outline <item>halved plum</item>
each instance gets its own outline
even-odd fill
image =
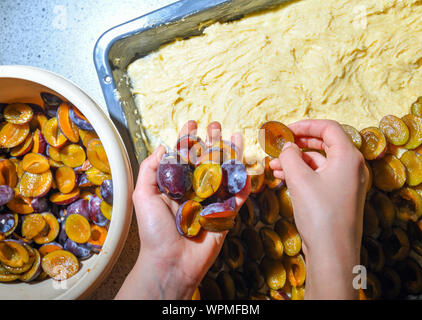
[[[376,300],[380,298],[381,296],[381,284],[379,280],[375,275],[375,274],[371,272],[367,272],[367,285],[366,289],[360,289],[359,294],[359,299],[362,300]]]
[[[29,254],[25,247],[16,240],[4,240],[0,242],[0,262],[10,267],[21,267],[29,262]]]
[[[91,229],[90,225],[88,221],[84,216],[77,214],[67,215],[65,222],[65,231],[68,237],[73,241],[77,243],[86,243],[89,239],[91,235]]]
[[[165,154],[161,160],[158,166],[157,173],[157,183],[160,191],[165,194],[169,197],[173,199],[181,199],[187,191],[191,188],[192,184],[192,172],[190,167],[188,164],[179,162],[177,158],[174,154]]]
[[[422,144],[422,118],[419,118],[419,117],[412,114],[407,114],[401,118],[404,123],[405,123],[409,130],[409,138],[407,142],[403,147],[407,149],[414,149],[418,147]]]
[[[49,145],[51,145],[54,147],[59,148],[61,147],[68,141],[61,131],[58,126],[57,118],[53,117],[48,120],[44,125],[42,131],[43,136]]]
[[[278,290],[283,288],[285,284],[286,280],[286,271],[283,264],[280,260],[274,260],[267,258],[269,257],[264,257],[261,262],[260,267],[265,277],[266,283],[270,289],[274,290]]]
[[[243,269],[245,277],[245,280],[249,288],[253,290],[259,290],[264,286],[265,282],[264,278],[261,272],[257,263],[253,261],[248,261],[244,263]]]
[[[66,210],[68,215],[75,214],[79,214],[83,216],[89,221],[90,219],[89,207],[89,203],[87,200],[81,199],[79,199],[74,202],[68,205]]]
[[[52,145],[48,145],[46,151],[48,157],[58,162],[61,162],[60,152],[60,148],[53,147]]]
[[[79,134],[82,141],[83,146],[87,147],[89,143],[92,139],[99,139],[98,135],[94,132],[92,131],[88,131],[80,129],[79,130]]]
[[[200,295],[203,300],[222,300],[222,294],[220,289],[216,281],[209,276],[205,276],[201,282],[200,287],[199,285]]]
[[[264,158],[264,183],[268,188],[273,189],[280,189],[284,184],[282,180],[274,177],[273,171],[269,166],[269,162],[273,159],[268,156]]]
[[[51,252],[42,258],[42,269],[52,278],[56,280],[65,280],[71,277],[77,273],[79,269],[79,264],[78,260],[75,255],[68,251],[62,250],[57,250],[52,252]]]
[[[217,282],[220,288],[222,294],[222,298],[225,300],[234,300],[236,297],[236,291],[235,284],[233,279],[228,271],[221,271],[218,275],[216,279]]]
[[[80,129],[88,131],[94,131],[94,129],[90,122],[88,120],[76,107],[72,106],[69,110],[69,115],[72,122]]]
[[[56,242],[51,242],[49,243],[48,243],[41,245],[42,246],[38,249],[41,256],[44,256],[51,252],[58,250],[63,250],[63,246],[60,244]]]
[[[304,259],[302,255],[300,254],[299,254],[295,256],[288,256],[284,261],[285,266],[287,274],[287,277],[292,287],[299,287],[303,285],[305,281],[306,275],[306,268]]]
[[[250,197],[249,197],[242,206],[239,211],[240,218],[242,219],[243,223],[250,227],[254,227],[258,222],[260,219],[260,209],[254,200]]]
[[[25,198],[21,195],[14,195],[16,196],[5,205],[11,210],[11,211],[22,214],[29,214],[33,212],[34,212],[34,210],[30,202],[28,203]]]
[[[79,140],[79,132],[78,128],[75,123],[71,120],[69,112],[71,108],[70,104],[65,102],[62,102],[59,106],[57,110],[57,120],[60,130],[66,138],[70,141],[76,144]]]
[[[2,206],[6,204],[14,198],[15,194],[13,188],[8,185],[0,185],[0,206]]]
[[[221,140],[214,143],[211,148],[217,148],[222,151],[222,155],[221,162],[226,162],[232,160],[242,161],[242,156],[239,149],[238,148],[233,142],[225,140]]]
[[[41,214],[41,215],[46,222],[48,226],[48,232],[45,234],[41,233],[37,235],[34,239],[35,243],[39,244],[39,245],[51,242],[55,240],[59,234],[60,228],[57,218],[51,213],[47,212],[46,212]]]
[[[22,196],[27,197],[41,197],[47,194],[51,188],[53,180],[52,174],[50,170],[46,170],[48,171],[39,174],[27,172],[24,173],[21,178],[19,184],[19,191]]]
[[[288,142],[294,142],[294,136],[290,129],[282,123],[275,121],[270,121],[265,123],[260,127],[258,136],[258,140],[261,147],[268,155],[277,159],[282,150],[285,143]]]
[[[192,182],[192,186],[196,194],[200,197],[205,199],[213,195],[219,188],[222,183],[223,179],[223,172],[220,164],[214,163],[206,163],[200,165],[194,170],[193,175]]]
[[[18,214],[14,213],[4,213],[0,214],[0,238],[1,236],[5,238],[11,235],[15,230],[19,223],[19,219]]]
[[[34,248],[32,248],[34,259],[34,261],[30,269],[24,273],[20,275],[19,280],[26,282],[30,282],[36,279],[40,274],[42,270],[41,265],[41,258],[40,254],[38,250]]]
[[[31,107],[27,104],[21,103],[13,103],[11,104],[10,104],[4,109],[3,114],[6,121],[10,123],[17,124],[25,124],[31,121],[31,120],[33,116],[33,111]]]
[[[374,185],[378,188],[383,191],[390,192],[397,189],[401,188],[405,184],[406,180],[406,171],[405,167],[401,161],[393,155],[389,154],[382,159],[378,160],[372,162],[373,178]]]
[[[33,141],[32,152],[34,153],[38,153],[43,154],[45,151],[47,144],[47,143],[42,133],[39,129],[36,129],[33,134]]]
[[[259,194],[258,199],[258,204],[260,208],[260,218],[263,223],[269,225],[273,224],[279,217],[279,203],[274,191],[269,189],[265,189],[262,193]]]
[[[55,173],[55,180],[57,187],[58,188],[60,192],[65,194],[70,192],[75,188],[77,180],[77,177],[74,171],[71,167],[65,166],[64,166],[57,168],[57,169]]]
[[[366,160],[373,160],[382,158],[387,149],[387,141],[384,135],[381,130],[376,127],[369,127],[360,131],[362,139],[362,145],[360,149],[363,155]]]
[[[86,152],[88,160],[90,161],[91,165],[103,172],[110,174],[111,172],[109,163],[107,155],[103,146],[100,140],[98,139],[92,139],[88,144],[87,148],[87,152]]]
[[[30,126],[32,131],[34,131],[37,129],[42,130],[43,126],[48,120],[48,119],[43,113],[35,112],[30,122]]]
[[[70,167],[75,168],[80,166],[84,163],[86,159],[86,155],[84,150],[80,145],[76,144],[69,144],[60,149],[60,159],[63,164]]]
[[[422,117],[422,96],[419,96],[414,103],[413,102],[410,108],[410,113],[416,116],[421,117]]]
[[[92,254],[91,250],[87,244],[76,243],[69,238],[65,241],[64,246],[63,246],[65,250],[70,252],[76,256],[78,258],[82,260],[86,259],[92,256]]]
[[[244,260],[244,249],[242,243],[238,238],[234,237],[232,238],[226,239],[223,246],[223,258],[225,262],[230,269],[236,269],[240,268],[243,264]]]
[[[51,93],[47,92],[41,92],[40,96],[46,105],[57,108],[62,102],[62,100],[57,96]]]
[[[256,163],[246,165],[246,169],[248,174],[251,178],[251,194],[256,194],[261,192],[265,186],[264,181],[265,183],[265,175],[264,168],[260,162],[254,162]]]
[[[86,176],[87,179],[92,183],[96,185],[100,186],[104,180],[109,180],[111,179],[111,175],[103,172],[94,167],[92,167],[85,172]]]
[[[5,185],[9,186],[13,188],[17,185],[18,179],[17,174],[17,170],[15,165],[11,160],[7,159],[2,159],[4,160],[0,160],[0,185]]]
[[[371,237],[365,237],[363,243],[364,246],[367,251],[368,255],[368,268],[374,272],[378,272],[384,267],[385,263],[385,257],[383,248],[380,242],[376,240]]]
[[[248,258],[249,258],[254,261],[258,261],[262,256],[264,253],[264,248],[263,243],[258,233],[255,229],[250,227],[246,227],[242,232],[241,237],[241,239],[245,247]]]
[[[283,254],[283,244],[281,239],[279,235],[273,230],[268,227],[264,227],[260,229],[260,234],[266,255],[268,257],[275,260],[280,259],[282,258]]]
[[[91,235],[88,241],[88,243],[92,246],[101,247],[103,246],[107,236],[108,232],[107,228],[103,227],[93,224],[91,224]]]
[[[381,120],[379,126],[386,138],[389,143],[394,145],[399,146],[406,144],[409,139],[409,130],[404,122],[399,118],[393,115],[385,115]]]
[[[357,149],[360,149],[362,145],[362,138],[358,130],[352,126],[346,124],[342,124],[342,127],[345,132],[349,137]]]
[[[100,192],[101,196],[108,204],[112,205],[113,203],[113,184],[112,180],[104,180],[100,187]]]
[[[411,150],[404,152],[400,159],[400,160],[404,165],[406,169],[406,181],[409,186],[416,186],[422,183],[422,155],[414,151]]]
[[[279,207],[280,215],[285,218],[292,218],[293,216],[293,207],[289,191],[286,186],[277,192],[277,197],[279,201]]]
[[[192,237],[196,236],[199,232],[201,228],[199,221],[200,215],[202,208],[201,204],[197,202],[192,200],[188,200],[181,205],[177,211],[176,216],[176,225],[177,229],[181,235],[188,237]]]
[[[305,296],[305,288],[302,284],[302,286],[294,287],[292,287],[292,291],[291,298],[293,300],[304,300]]]
[[[240,161],[234,160],[230,160],[223,163],[221,167],[223,174],[223,185],[227,187],[228,192],[232,194],[236,194],[240,192],[245,187],[247,180],[247,172],[245,167]]]
[[[80,194],[80,190],[79,188],[75,188],[69,193],[63,193],[59,192],[52,194],[49,198],[50,201],[58,205],[67,205],[79,199]]]
[[[195,165],[205,150],[205,145],[201,139],[197,136],[193,135],[186,135],[181,137],[177,140],[176,147],[176,151],[180,158],[185,162],[191,165]]]
[[[14,157],[19,157],[24,155],[31,151],[31,150],[33,147],[34,142],[33,139],[33,134],[31,133],[27,135],[27,137],[22,143],[15,147],[10,150],[10,155]]]
[[[21,233],[23,237],[29,240],[32,239],[40,234],[44,234],[48,233],[49,229],[49,226],[46,221],[41,214],[30,214],[25,216],[23,220],[21,229]]]
[[[44,155],[35,153],[27,153],[23,158],[21,164],[22,168],[24,171],[36,174],[40,174],[45,172],[50,169],[50,166],[48,160]]]
[[[15,147],[24,142],[30,132],[30,128],[28,124],[19,124],[7,123],[0,129],[0,146],[4,148],[11,148]]]
[[[293,256],[297,255],[300,251],[302,247],[302,243],[301,238],[295,226],[289,222],[285,220],[278,220],[274,227],[274,229],[279,235],[282,241],[283,245],[284,252],[289,256]]]
[[[408,237],[405,231],[398,227],[395,227],[390,230],[389,229],[383,237],[383,246],[386,257],[391,261],[400,261],[405,259],[409,254],[410,249],[410,245]]]
[[[98,196],[94,195],[89,199],[89,203],[88,205],[90,217],[93,223],[98,225],[101,226],[105,226],[108,222],[109,220],[105,217],[104,216],[101,211],[101,203],[103,202]]]
[[[366,202],[365,205],[364,209],[363,226],[363,234],[366,235],[371,236],[375,238],[378,236],[380,230],[379,225],[379,221],[377,213],[375,209],[372,205],[371,202]]]
[[[404,221],[412,220],[413,221],[417,221],[422,214],[422,198],[415,190],[411,188],[406,187],[399,190],[393,194],[392,201],[396,205],[397,209],[397,213],[396,215],[397,219]]]
[[[393,224],[396,214],[396,209],[393,203],[390,198],[385,194],[377,190],[372,196],[370,200],[374,208],[376,208],[380,224],[382,228],[386,229],[390,228]]]

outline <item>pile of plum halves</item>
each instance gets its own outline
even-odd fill
[[[361,264],[367,268],[367,289],[360,289],[360,299],[405,299],[422,294],[422,110],[422,97],[419,97],[410,107],[409,113],[400,118],[393,115],[386,115],[380,121],[378,126],[365,128],[359,131],[351,126],[344,124],[343,128],[364,157],[370,173],[370,178],[364,212]],[[246,165],[246,169],[251,178],[251,195],[234,218],[234,223],[224,243],[222,251],[202,282],[195,296],[204,299],[303,299],[305,290],[306,270],[305,262],[301,248],[301,240],[294,223],[292,205],[288,190],[281,181],[274,177],[268,165],[269,161],[279,155],[285,142],[295,140],[293,133],[284,125],[276,121],[270,121],[260,126],[264,135],[258,137],[261,146],[268,155],[262,162],[254,165]]]
[[[176,228],[181,235],[189,238],[197,236],[201,229],[216,232],[230,230],[224,244],[221,254],[196,291],[193,298],[210,299],[259,299],[266,296],[261,293],[262,289],[269,288],[268,295],[275,299],[303,299],[306,270],[305,263],[301,250],[301,239],[293,221],[293,211],[288,192],[282,181],[274,177],[269,167],[270,157],[266,157],[263,161],[250,164],[242,162],[242,156],[236,145],[229,141],[221,140],[208,147],[204,143],[198,136],[187,135],[179,138],[173,151],[163,155],[157,170],[157,184],[160,191],[164,194],[180,203],[176,216]],[[240,209],[236,210],[235,197],[246,185],[249,175],[251,179],[251,195]]]
[[[112,211],[113,191],[111,172],[105,150],[94,129],[85,116],[74,106],[55,95],[47,92],[40,92],[43,104],[21,103],[0,104],[0,282],[22,281],[26,282],[39,281],[50,277],[56,280],[65,280],[77,273],[80,268],[80,261],[100,252],[106,238]]]

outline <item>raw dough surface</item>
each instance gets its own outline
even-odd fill
[[[229,139],[231,132],[242,131],[245,137],[245,154],[247,158],[264,156],[257,141],[258,129],[261,123],[268,120],[277,120],[287,124],[303,119],[314,118],[332,119],[352,125],[359,129],[377,124],[383,115],[390,114],[401,116],[407,112],[410,105],[422,92],[422,0],[303,0],[292,2],[275,9],[252,15],[230,23],[216,23],[206,28],[203,35],[184,40],[177,40],[162,47],[157,51],[132,63],[128,68],[136,103],[142,115],[142,123],[152,141],[152,148],[162,141],[170,146],[174,146],[180,128],[189,119],[197,120],[199,125],[199,135],[204,138],[208,122],[218,121],[222,124],[224,138]]]

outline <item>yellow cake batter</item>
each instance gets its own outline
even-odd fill
[[[136,103],[142,115],[142,123],[149,137],[153,138],[153,148],[161,140],[170,146],[174,145],[181,127],[189,118],[199,122],[199,136],[205,137],[207,123],[218,120],[222,124],[224,137],[229,139],[231,132],[240,131],[244,133],[246,145],[245,152],[247,158],[263,155],[257,142],[259,124],[268,120],[278,120],[287,124],[303,119],[314,118],[332,119],[355,126],[359,129],[376,124],[386,114],[402,115],[406,114],[411,103],[422,94],[422,0],[304,0],[293,2],[273,10],[253,15],[231,23],[216,23],[206,28],[203,35],[184,40],[178,40],[162,47],[156,52],[131,64],[127,70],[131,79]]]

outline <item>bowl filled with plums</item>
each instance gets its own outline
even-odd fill
[[[126,150],[116,128],[101,108],[85,93],[74,84],[51,72],[26,66],[0,66],[0,299],[73,299],[87,297],[110,272],[123,247],[131,220],[132,210],[131,196],[133,189],[133,177]]]

